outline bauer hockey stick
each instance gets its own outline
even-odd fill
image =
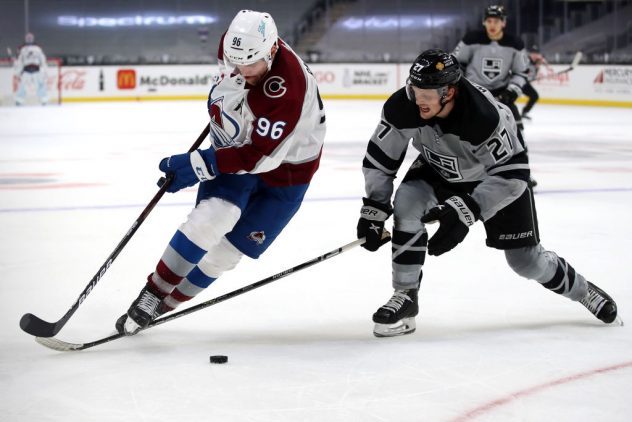
[[[173,177],[167,177],[166,180],[159,182],[161,186],[159,190],[131,226],[114,250],[109,256],[81,293],[77,299],[63,317],[57,321],[52,323],[45,321],[30,313],[23,315],[20,321],[20,326],[23,331],[34,336],[41,337],[53,337],[59,332],[101,279],[110,266],[144,221],[164,194],[171,183]],[[189,150],[190,153],[199,147],[209,134],[210,128],[210,122],[202,132]]]
[[[365,238],[361,238],[324,254],[320,256],[256,282],[220,296],[182,310],[157,319],[153,321],[146,327],[141,329],[141,331],[173,320],[200,310],[240,295],[270,283],[306,268],[331,258],[362,244],[365,242]],[[70,343],[54,338],[48,338],[36,337],[36,341],[40,344],[48,348],[59,351],[76,351],[83,350],[127,336],[126,334],[117,333],[113,335],[89,342],[83,343]],[[386,241],[390,240],[390,233],[384,231],[382,239]]]

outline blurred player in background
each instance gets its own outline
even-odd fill
[[[482,219],[487,235],[486,246],[502,250],[510,268],[522,277],[535,280],[546,288],[567,298],[579,302],[601,321],[611,324],[617,317],[617,307],[612,298],[581,275],[566,260],[541,246],[533,194],[528,184],[530,168],[512,113],[486,90],[464,78],[458,62],[454,56],[440,50],[427,50],[417,57],[410,70],[406,86],[393,94],[384,105],[380,122],[369,142],[363,164],[366,193],[357,227],[357,238],[367,237],[363,247],[371,251],[377,250],[384,242],[381,237],[386,219],[393,213],[392,250],[392,283],[395,290],[390,300],[376,311],[372,318],[375,323],[374,334],[380,338],[412,333],[415,329],[415,317],[419,312],[418,295],[426,253],[437,257],[451,250],[464,240],[471,226]],[[391,203],[396,175],[403,161],[411,138],[414,147],[420,152],[397,189],[392,208]],[[425,223],[439,222],[439,227],[429,241]],[[442,282],[449,282],[457,273],[452,270]],[[463,268],[463,276],[467,277],[467,269]]]
[[[483,24],[486,30],[469,32],[464,37],[458,44],[453,53],[461,64],[466,70],[465,75],[469,80],[486,88],[500,101],[509,107],[513,114],[519,129],[522,129],[521,117],[515,104],[516,99],[522,94],[522,90],[527,80],[527,71],[528,59],[524,44],[521,39],[505,32],[507,15],[503,6],[491,5],[485,9]]]
[[[25,44],[20,47],[18,52],[18,56],[14,63],[14,71],[19,84],[15,96],[15,101],[16,105],[24,105],[28,87],[35,87],[37,96],[41,104],[44,105],[48,103],[47,84],[47,66],[46,57],[41,47],[35,44],[35,36],[31,33],[27,33],[25,37]]]
[[[485,30],[468,32],[458,44],[453,53],[459,62],[465,69],[465,76],[471,81],[489,90],[496,99],[504,104],[511,110],[517,125],[518,130],[523,131],[521,116],[515,103],[516,99],[522,94],[522,90],[527,81],[527,72],[528,58],[522,40],[510,34],[505,34],[506,21],[507,15],[504,7],[499,5],[491,5],[486,8],[483,23]],[[531,177],[529,183],[533,188],[538,183]],[[522,136],[520,140],[523,147],[527,149]]]
[[[528,102],[522,110],[521,115],[523,119],[531,120],[531,118],[528,114],[539,99],[539,95],[538,93],[531,83],[537,79],[540,66],[547,63],[543,55],[539,51],[539,46],[533,45],[528,54],[529,60],[528,69],[527,71],[528,79],[523,88],[523,94],[528,98]]]
[[[167,157],[160,162],[160,170],[175,177],[168,190],[172,192],[200,183],[195,207],[174,235],[146,284],[125,314],[116,321],[116,329],[121,333],[134,334],[158,316],[191,299],[207,287],[224,272],[235,267],[243,255],[256,259],[266,250],[298,210],[314,173],[318,168],[325,132],[325,115],[314,77],[302,61],[279,36],[274,21],[270,14],[242,9],[234,18],[219,44],[218,58],[220,73],[214,78],[207,104],[211,122],[212,146],[208,149]]]

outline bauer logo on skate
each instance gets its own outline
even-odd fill
[[[256,232],[252,232],[248,235],[248,239],[255,242],[260,245],[263,244],[266,238],[265,233],[262,231],[254,231]]]

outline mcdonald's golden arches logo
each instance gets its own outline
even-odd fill
[[[136,71],[133,69],[120,69],[117,73],[117,87],[122,90],[129,89],[134,89],[136,86]]]

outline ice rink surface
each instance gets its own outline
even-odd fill
[[[449,254],[426,259],[415,334],[382,340],[372,336],[371,314],[391,296],[389,246],[371,254],[360,247],[259,289],[139,334],[81,352],[57,352],[41,347],[17,325],[26,311],[53,322],[66,312],[155,193],[160,158],[187,150],[207,123],[205,104],[201,102],[108,103],[0,109],[0,421],[440,421],[629,421],[632,410],[632,283],[630,265],[632,258],[632,109],[536,105],[525,131],[534,175],[539,183],[536,196],[542,242],[614,297],[626,326],[605,326],[581,306],[512,273],[500,252],[485,247],[483,225],[477,223],[463,243]],[[299,212],[269,251],[259,261],[244,259],[236,269],[221,278],[193,302],[207,300],[279,272],[353,241],[364,186],[360,167],[366,144],[380,117],[381,101],[326,101],[328,132],[320,169]],[[165,196],[57,338],[80,343],[111,334],[116,319],[136,296],[173,233],[192,207],[195,189]],[[209,365],[209,355],[229,355],[226,365]]]

